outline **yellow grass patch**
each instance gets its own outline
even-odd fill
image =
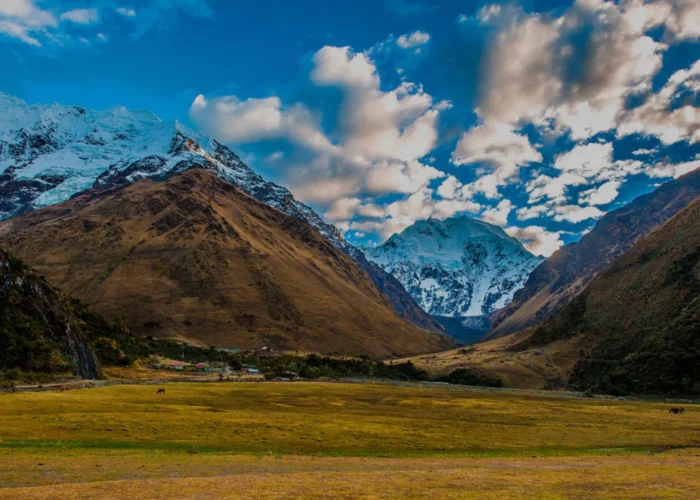
[[[519,497],[558,498],[691,496],[700,486],[700,408],[687,405],[685,415],[668,415],[670,405],[551,397],[495,391],[474,391],[445,388],[428,389],[374,384],[293,383],[180,383],[163,385],[167,393],[156,395],[157,386],[116,386],[64,392],[0,394],[0,498],[47,498],[158,497],[201,498],[203,494],[218,498],[421,498]]]

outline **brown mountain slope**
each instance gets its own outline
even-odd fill
[[[145,180],[120,190],[92,191],[67,201],[0,224],[0,243],[20,255],[54,284],[86,301],[98,312],[122,319],[136,333],[183,339],[220,346],[248,348],[266,346],[379,357],[397,354],[437,351],[451,344],[446,337],[424,332],[397,316],[384,296],[350,258],[335,248],[311,226],[252,198],[204,170],[194,169],[161,183]]]
[[[595,347],[579,361],[573,371],[570,381],[573,386],[608,392],[663,393],[700,393],[700,198],[659,228],[643,238],[606,270],[597,276],[579,296],[552,318],[536,328],[522,347],[544,346],[554,342],[584,336],[594,340]]]
[[[595,227],[578,242],[566,246],[556,252],[533,271],[522,289],[516,293],[513,300],[509,305],[492,315],[494,325],[486,338],[494,338],[532,326],[550,317],[568,303],[602,270],[631,247],[639,239],[675,215],[700,195],[700,169],[663,185],[653,192],[637,198],[629,204],[609,213],[599,220]]]

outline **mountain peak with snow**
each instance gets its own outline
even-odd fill
[[[530,272],[543,260],[528,252],[518,240],[508,235],[498,226],[467,217],[455,217],[445,220],[429,219],[416,222],[401,233],[394,235],[378,247],[364,250],[368,259],[376,263],[399,280],[410,294],[426,311],[435,316],[458,317],[487,315],[510,302],[516,290],[521,288]]]
[[[148,109],[133,111],[121,106],[102,111],[89,110],[76,106],[29,104],[11,95],[0,93],[0,221],[29,210],[65,201],[74,195],[91,188],[125,185],[146,177],[165,177],[192,168],[203,168],[215,173],[250,195],[278,209],[308,222],[336,244],[342,244],[342,238],[334,227],[325,223],[315,211],[295,199],[286,188],[266,181],[252,170],[233,152],[216,141],[198,134],[177,122],[165,122]]]

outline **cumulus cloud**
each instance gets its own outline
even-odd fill
[[[488,58],[487,77],[484,82],[484,96],[477,110],[484,121],[515,124],[533,122],[560,134],[568,130],[574,140],[585,139],[599,132],[614,129],[624,109],[627,96],[650,90],[652,78],[662,66],[662,55],[669,45],[655,40],[646,33],[666,20],[671,25],[674,19],[681,19],[685,33],[686,20],[694,15],[689,8],[678,9],[679,15],[672,14],[674,2],[670,1],[644,3],[632,0],[618,3],[580,0],[560,17],[554,18],[536,14],[496,15],[504,9],[484,7],[480,19],[484,22],[496,24],[498,29]],[[579,43],[583,36],[586,43]]]
[[[521,241],[526,248],[533,254],[548,257],[557,250],[562,247],[564,243],[561,239],[561,234],[558,232],[553,232],[539,226],[528,226],[524,228],[516,227],[507,228],[506,231],[509,235],[516,238]]]
[[[89,8],[85,9],[76,9],[64,12],[60,16],[60,20],[67,21],[77,24],[85,25],[97,23],[100,18],[98,10],[95,8]]]
[[[521,183],[523,167],[530,166],[534,174],[520,186],[526,189],[529,205],[515,209],[518,219],[547,218],[554,221],[574,224],[603,215],[599,207],[616,201],[623,182],[629,176],[644,173],[652,177],[674,177],[693,168],[695,162],[646,164],[635,158],[615,159],[612,141],[592,138],[598,134],[611,132],[618,138],[635,134],[654,137],[666,146],[681,141],[700,142],[700,109],[696,106],[700,93],[700,61],[674,73],[659,91],[657,78],[669,47],[679,41],[697,40],[700,36],[700,5],[696,2],[685,0],[624,0],[617,2],[602,0],[577,0],[569,8],[551,13],[527,13],[517,6],[502,4],[484,5],[474,17],[459,16],[460,25],[487,27],[491,33],[484,60],[484,75],[476,109],[478,123],[462,135],[452,155],[454,165],[476,164],[478,173],[487,173],[489,191],[496,200],[505,185]],[[557,154],[552,163],[543,164],[543,156],[523,132],[528,127],[550,144],[559,139],[575,142],[567,151]],[[453,198],[473,196],[476,185],[463,186],[455,179],[447,178],[437,192]],[[656,149],[636,149],[632,156],[650,156],[659,153]]]
[[[429,188],[424,188],[404,198],[387,204],[366,203],[359,206],[357,213],[363,216],[364,220],[350,222],[350,229],[376,233],[383,239],[387,239],[391,235],[402,231],[417,221],[431,218],[444,219],[466,213],[475,214],[481,211],[483,207],[473,201],[453,199],[437,199],[433,190]]]
[[[117,13],[125,17],[130,18],[134,17],[136,16],[136,12],[133,8],[127,7],[118,7],[116,10]]]
[[[517,133],[510,126],[498,123],[499,124],[481,125],[477,126],[465,133],[460,140],[452,156],[452,161],[457,165],[461,165],[477,163],[483,163],[494,167],[496,177],[499,181],[516,176],[520,167],[527,164],[542,161],[542,155],[532,147],[527,137]]]
[[[405,34],[398,37],[396,44],[400,47],[406,49],[414,49],[419,47],[428,43],[430,39],[430,34],[420,31],[416,31],[409,34]]]
[[[589,205],[595,206],[608,204],[615,200],[619,194],[618,190],[621,184],[619,181],[609,181],[595,188],[585,191],[580,194],[580,201]]]
[[[507,225],[508,217],[513,207],[513,206],[510,200],[505,199],[500,201],[496,207],[484,211],[481,216],[482,220],[489,223],[501,226]]]
[[[696,156],[696,159],[691,161],[675,164],[671,164],[664,162],[658,163],[648,170],[648,174],[650,177],[659,178],[677,178],[687,173],[691,172],[700,168],[700,158]]]
[[[285,108],[278,97],[261,98],[261,99],[252,98],[242,101],[235,96],[231,96],[209,99],[200,94],[195,99],[190,109],[190,117],[206,133],[214,135],[224,142],[235,143],[253,142],[267,139],[287,138],[301,145],[317,150],[329,150],[333,147],[320,129],[310,112],[303,105],[295,105]]]
[[[293,154],[276,157],[274,165],[297,196],[324,208],[327,216],[341,228],[369,232],[371,227],[382,234],[399,228],[423,214],[444,213],[472,204],[464,202],[437,203],[429,186],[432,181],[445,177],[444,173],[421,159],[433,150],[437,144],[440,113],[449,107],[449,103],[435,101],[420,85],[405,81],[392,89],[384,90],[375,64],[368,53],[354,51],[350,48],[325,46],[313,54],[309,80],[315,89],[332,88],[340,92],[341,100],[334,121],[323,120],[324,111],[300,102],[288,105],[278,97],[240,99],[235,96],[210,98],[200,95],[193,102],[190,111],[191,120],[204,132],[229,144],[242,145],[281,140],[294,145]],[[373,201],[385,195],[407,195],[391,204],[377,205]],[[351,226],[350,220],[367,225]],[[366,221],[362,218],[383,219]]]
[[[58,25],[57,19],[49,11],[38,8],[33,0],[7,0],[0,2],[0,33],[17,39],[27,44],[39,47],[43,46],[36,34],[45,32],[47,29],[54,28]]]
[[[359,198],[343,198],[336,200],[324,214],[327,219],[332,222],[345,221],[352,219],[357,209],[362,203]]]
[[[379,80],[375,67],[365,53],[354,53],[350,47],[340,47],[326,46],[316,52],[313,58],[314,67],[310,76],[314,83],[325,86],[334,85],[350,89],[373,88],[378,86]]]
[[[566,172],[555,178],[545,175],[541,175],[530,181],[526,185],[526,189],[529,194],[529,199],[530,203],[538,202],[543,199],[559,202],[565,202],[567,190],[569,186],[577,186],[588,183],[586,179],[580,175],[570,172]]]
[[[611,167],[612,163],[613,145],[610,143],[596,143],[581,144],[577,145],[571,150],[557,156],[554,165],[555,168],[564,172],[574,172],[584,177],[593,177],[599,174],[603,171]]]
[[[573,223],[577,223],[592,219],[596,219],[603,216],[604,212],[593,206],[587,206],[587,207],[576,205],[555,205],[552,210],[554,219],[559,222],[565,221]]]
[[[486,123],[505,123],[516,124],[522,121],[536,118],[550,102],[552,98],[560,93],[564,84],[557,76],[555,55],[550,53],[560,33],[557,24],[543,19],[539,16],[519,18],[508,19],[494,40],[488,59],[487,73],[483,83],[484,96],[476,111]],[[501,6],[486,6],[480,11],[479,18],[482,22],[492,22],[497,19],[493,12],[501,13]],[[504,21],[498,15],[499,23]]]
[[[672,107],[673,100],[688,91],[691,95],[698,95],[700,91],[700,61],[696,61],[690,68],[674,72],[660,92],[653,94],[641,105],[623,113],[617,131],[618,136],[624,136],[636,133],[657,137],[662,143],[669,144],[684,140],[693,143],[700,141],[700,110],[694,105],[693,98],[677,107]]]
[[[643,173],[658,178],[681,175],[694,163],[650,163],[664,145],[700,139],[697,97],[700,90],[700,62],[674,73],[665,83],[657,79],[669,48],[680,40],[696,40],[697,3],[684,0],[579,0],[552,13],[530,13],[509,5],[485,5],[475,17],[461,19],[463,25],[480,26],[490,35],[482,62],[484,71],[475,109],[478,120],[465,130],[448,121],[465,110],[446,111],[452,106],[413,80],[411,70],[434,43],[431,34],[419,30],[388,38],[363,52],[344,46],[324,46],[311,56],[307,81],[279,96],[198,96],[189,110],[193,122],[208,134],[236,146],[261,148],[260,157],[300,199],[312,203],[343,230],[386,237],[420,219],[468,213],[504,227],[511,220],[540,219],[523,230],[549,253],[561,245],[560,233],[551,230],[602,216],[602,208],[616,201],[627,177]],[[629,152],[617,146],[616,139],[634,134],[655,137],[663,146]],[[458,171],[452,176],[430,158],[442,158],[442,151],[434,151],[462,129],[449,158]],[[527,198],[527,207],[517,205]]]

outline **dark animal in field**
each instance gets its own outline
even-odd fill
[[[165,389],[158,389],[157,394],[165,393]]]
[[[673,408],[669,409],[669,413],[678,414],[683,414],[685,411],[686,410],[682,407],[676,407],[678,408]]]

